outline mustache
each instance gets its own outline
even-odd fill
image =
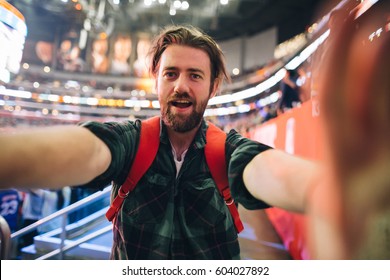
[[[191,97],[187,92],[179,93],[180,92],[176,92],[169,98],[168,102],[169,102],[179,99],[186,99],[192,101],[190,102],[194,102],[194,101]]]

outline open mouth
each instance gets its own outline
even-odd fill
[[[186,108],[190,107],[193,103],[191,101],[185,100],[175,100],[170,102],[172,106],[180,108]]]

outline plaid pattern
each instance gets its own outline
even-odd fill
[[[114,238],[111,259],[240,259],[240,252],[237,234],[230,213],[218,191],[207,166],[203,150],[206,140],[205,133],[208,125],[204,121],[187,153],[183,165],[177,178],[174,160],[165,127],[162,126],[159,151],[152,165],[140,181],[135,189],[126,199],[114,223]],[[85,187],[103,188],[113,180],[113,197],[126,178],[135,154],[137,150],[140,126],[140,121],[133,122],[129,121],[124,123],[102,123],[91,122],[82,124],[106,142],[112,153],[112,163],[107,171]],[[242,172],[247,163],[256,155],[269,147],[242,137],[233,130],[227,135],[226,150],[226,159],[228,163],[229,182],[232,194],[236,201],[249,209],[261,209],[269,206],[264,203],[253,198],[246,189],[242,180]]]

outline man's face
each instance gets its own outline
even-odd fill
[[[218,87],[218,81],[214,82],[213,88],[210,88],[211,84],[210,60],[206,52],[202,50],[186,46],[174,45],[170,45],[163,53],[160,60],[156,80],[156,90],[159,99],[162,119],[167,126],[178,132],[187,132],[199,126],[209,99],[214,96]]]

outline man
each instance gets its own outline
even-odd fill
[[[300,96],[299,88],[297,84],[296,83],[296,79],[297,79],[295,71],[286,69],[285,75],[280,83],[280,88],[281,96],[278,107],[278,113],[281,114],[293,108],[298,106],[299,103],[301,103]]]
[[[237,234],[229,212],[213,181],[204,157],[205,133],[209,125],[202,119],[209,99],[215,96],[227,75],[222,51],[213,39],[197,29],[190,27],[174,26],[163,30],[151,47],[151,72],[155,79],[155,88],[160,102],[161,118],[160,146],[153,164],[126,199],[115,220],[112,259],[238,259],[240,255]],[[1,158],[0,179],[4,186],[55,187],[84,184],[90,187],[101,188],[113,182],[113,197],[126,178],[137,150],[141,122],[129,122],[123,123],[88,123],[75,127],[56,127],[4,135],[0,139]],[[295,211],[304,211],[306,190],[316,175],[316,166],[312,163],[242,137],[233,130],[226,136],[226,156],[231,192],[236,201],[249,209],[260,209],[272,205]]]
[[[9,228],[11,232],[15,232],[19,226],[20,214],[20,210],[22,203],[22,194],[17,190],[9,188],[11,189],[6,189],[0,190],[0,215],[5,219],[8,224]]]

